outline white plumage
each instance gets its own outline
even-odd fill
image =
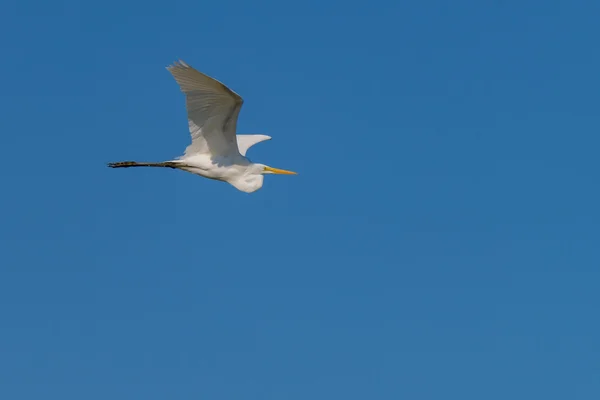
[[[182,156],[170,161],[154,163],[127,161],[108,164],[112,168],[131,167],[165,167],[184,170],[208,178],[228,182],[241,191],[251,193],[261,188],[263,184],[263,174],[295,174],[295,172],[278,169],[251,162],[246,156],[247,149],[258,143],[272,138],[266,135],[236,135],[237,119],[244,100],[237,94],[220,82],[196,70],[181,60],[167,67],[185,95],[189,128],[192,141]]]

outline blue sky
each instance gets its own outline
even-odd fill
[[[314,1],[146,2],[7,1],[0,6],[0,43],[5,58],[0,66],[0,141],[2,192],[0,199],[0,397],[4,399],[278,399],[596,399],[600,397],[599,242],[600,53],[598,49],[600,4],[596,1]],[[224,184],[177,171],[150,169],[110,170],[105,163],[122,160],[159,161],[178,156],[189,142],[183,96],[165,67],[178,58],[226,83],[245,98],[238,126],[240,133],[266,133],[274,138],[251,149],[247,155],[257,162],[300,172],[298,176],[266,176],[264,188],[250,196]]]

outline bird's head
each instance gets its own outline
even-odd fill
[[[243,175],[234,181],[230,182],[232,184],[238,189],[247,193],[251,193],[259,189],[263,186],[264,174],[276,174],[295,175],[295,172],[274,168],[261,164],[253,163],[248,167]]]

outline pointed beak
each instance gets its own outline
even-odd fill
[[[282,174],[293,175],[297,174],[296,172],[279,169],[266,166],[264,168],[264,172],[269,173],[278,174]]]

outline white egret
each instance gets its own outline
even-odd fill
[[[111,163],[107,165],[113,168],[136,167],[164,167],[182,170],[208,178],[228,182],[240,191],[251,193],[263,187],[263,174],[296,174],[295,172],[283,170],[252,162],[245,156],[248,149],[257,143],[272,139],[266,135],[236,135],[237,120],[243,101],[241,97],[220,82],[196,70],[181,60],[167,67],[185,95],[189,128],[192,141],[185,151],[184,155],[173,160],[162,162],[142,162],[128,161]]]

